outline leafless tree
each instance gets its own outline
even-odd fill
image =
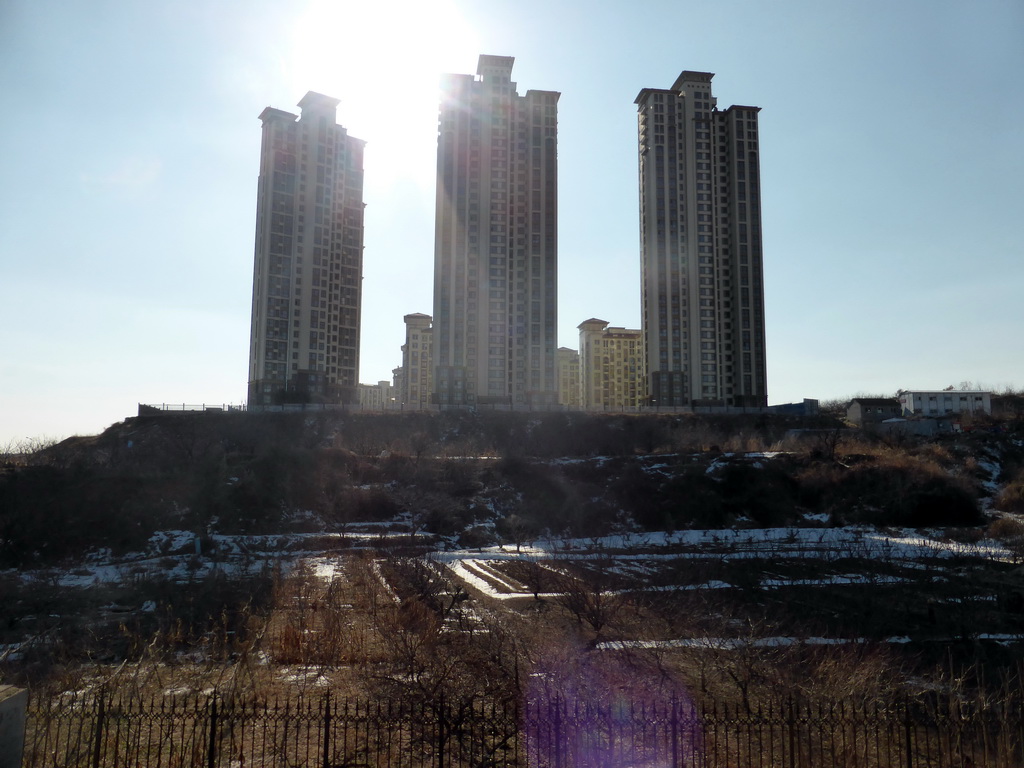
[[[595,634],[594,643],[601,636],[601,632],[613,622],[626,603],[626,598],[623,592],[615,589],[612,568],[614,562],[611,557],[603,554],[597,559],[588,562],[586,570],[576,574],[565,573],[557,581],[557,588],[560,594],[558,600],[577,620],[580,624],[588,626]]]
[[[501,530],[508,535],[515,544],[517,552],[521,552],[522,545],[533,538],[536,534],[536,530],[529,520],[518,514],[513,513],[505,517],[501,522]]]
[[[522,576],[522,580],[524,584],[532,593],[535,600],[540,600],[540,593],[551,587],[555,574],[545,566],[535,560],[531,559],[523,562]]]
[[[414,457],[416,469],[419,469],[420,460],[429,450],[434,443],[433,438],[426,432],[422,431],[418,431],[409,436],[409,447],[411,452]]]

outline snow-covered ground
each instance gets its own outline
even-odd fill
[[[16,576],[25,582],[40,582],[68,588],[85,588],[103,584],[117,584],[140,578],[159,577],[182,582],[199,579],[218,571],[227,575],[239,577],[258,573],[269,565],[280,563],[287,565],[301,560],[316,559],[325,576],[339,558],[324,555],[325,550],[346,551],[353,549],[380,547],[389,540],[408,541],[408,532],[388,529],[387,524],[370,523],[343,533],[301,533],[266,535],[210,535],[200,538],[194,532],[178,530],[159,531],[151,537],[146,551],[114,555],[108,550],[100,550],[89,555],[84,562],[70,566],[35,569],[9,570],[0,574]],[[431,538],[420,536],[422,542]]]
[[[863,638],[803,637],[770,636],[772,637],[742,638],[702,637],[657,641],[609,641],[596,644],[599,650],[660,649],[677,649],[682,648],[712,650],[733,650],[744,647],[780,647],[798,645],[837,645],[860,644],[868,642]],[[980,640],[987,640],[1003,644],[1018,643],[1024,641],[1024,635],[1016,634],[992,634],[986,633],[976,636]],[[906,644],[913,641],[909,636],[892,636],[883,641],[889,644]],[[951,642],[955,638],[948,638]]]
[[[704,529],[669,532],[633,533],[586,539],[539,539],[520,547],[503,546],[466,550],[438,550],[429,556],[446,565],[456,577],[495,600],[532,596],[531,590],[495,570],[493,563],[511,560],[556,563],[560,560],[600,560],[617,567],[679,559],[727,561],[741,559],[806,560],[831,562],[850,559],[872,559],[911,566],[924,560],[966,558],[1009,560],[1013,555],[1003,544],[989,539],[967,544],[942,537],[941,532],[891,529],[882,531],[867,527],[821,528]],[[389,540],[409,540],[409,533],[380,525],[363,525],[343,533],[308,533],[269,535],[212,535],[199,540],[193,532],[177,530],[160,531],[151,538],[147,551],[113,557],[107,549],[94,553],[84,562],[71,567],[6,572],[28,582],[41,581],[72,589],[119,583],[136,578],[158,576],[186,582],[218,570],[236,577],[257,572],[274,562],[314,561],[319,576],[330,579],[342,553],[362,548],[379,549]],[[864,583],[863,574],[833,575],[819,583]],[[763,586],[781,586],[786,580],[775,580]],[[728,586],[709,581],[703,588]],[[421,544],[432,539],[420,536]]]
[[[575,539],[544,538],[519,546],[498,546],[475,549],[451,549],[450,541],[419,535],[415,543],[434,546],[427,557],[444,566],[455,583],[486,599],[497,601],[533,600],[533,590],[510,574],[522,574],[508,563],[519,560],[549,571],[549,576],[565,576],[574,561],[589,567],[597,566],[631,583],[630,591],[686,592],[756,587],[767,590],[803,587],[839,588],[944,581],[948,576],[947,565],[959,567],[963,562],[1013,561],[1013,554],[998,541],[982,540],[972,544],[951,540],[938,530],[809,527],[803,528],[730,529],[621,534],[597,538]],[[206,536],[199,540],[192,531],[166,530],[152,536],[146,551],[113,557],[109,551],[98,552],[73,567],[7,572],[5,576],[71,589],[121,584],[144,578],[163,578],[187,582],[218,572],[235,577],[258,573],[272,565],[290,567],[302,561],[322,581],[346,580],[345,555],[359,549],[382,550],[390,543],[409,543],[411,535],[398,524],[357,525],[342,533],[315,533],[260,536]],[[670,583],[647,577],[686,561],[694,561],[696,574],[713,565],[760,560],[768,566],[745,570],[744,584],[729,583],[732,572],[719,567],[690,583]],[[705,637],[650,641],[644,647],[730,649],[741,640]],[[828,644],[862,642],[856,638],[814,638],[770,637],[755,640],[762,644]],[[382,573],[377,560],[369,566],[393,600],[401,600]],[[1024,643],[1024,635],[983,635],[999,643]],[[111,606],[109,611],[154,610],[154,606]],[[610,650],[631,646],[628,642],[599,645]],[[545,589],[551,590],[557,579],[547,578]],[[908,642],[907,638],[892,637],[888,643]],[[547,591],[537,597],[556,598],[557,594]],[[989,599],[993,596],[980,595],[966,599]]]
[[[1012,554],[997,541],[984,541],[971,544],[923,534],[915,530],[880,531],[862,527],[841,528],[778,528],[735,530],[696,530],[611,536],[598,539],[572,539],[539,541],[517,549],[504,547],[440,552],[432,556],[445,564],[458,579],[493,599],[504,600],[533,597],[529,588],[502,574],[494,565],[509,560],[556,563],[560,560],[600,560],[615,568],[661,560],[685,559],[726,561],[738,559],[811,560],[830,562],[852,559],[875,560],[915,567],[924,560],[962,558],[1007,559]],[[830,575],[817,579],[770,578],[760,581],[763,588],[790,586],[897,583],[900,578],[852,573]],[[712,580],[699,584],[652,587],[661,590],[723,589],[733,586],[720,580]]]

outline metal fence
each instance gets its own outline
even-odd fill
[[[386,402],[378,405],[355,403],[292,403],[272,405],[189,403],[164,403],[138,404],[138,416],[200,412],[241,412],[264,413],[323,411],[342,411],[356,413],[402,413],[407,412],[438,413],[448,411],[543,413],[551,412],[601,414],[672,414],[737,415],[750,414],[793,413],[796,406],[662,406],[654,405],[628,406],[624,405],[595,407],[570,406],[558,404],[514,405],[505,404],[447,405]],[[816,413],[812,405],[810,413]]]
[[[983,709],[904,702],[888,706],[848,704],[809,705],[792,702],[755,710],[726,706],[697,707],[681,701],[594,703],[556,699],[519,704],[482,701],[394,701],[372,702],[337,699],[328,694],[278,702],[230,700],[216,696],[168,696],[150,700],[99,693],[30,702],[24,768],[106,767],[158,768],[260,768],[274,766],[455,768],[465,766],[564,768],[770,767],[1019,768],[1024,765],[1024,729],[1020,704]]]

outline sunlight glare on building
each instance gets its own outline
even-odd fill
[[[413,182],[422,189],[430,189],[436,140],[436,110],[439,78],[479,50],[475,33],[452,0],[395,0],[389,3],[312,0],[298,18],[292,30],[286,77],[289,93],[310,88],[339,97],[349,129],[369,142],[366,163],[369,183],[385,188],[400,180]],[[396,98],[396,87],[400,89],[401,98]]]
[[[309,91],[299,103],[301,116],[268,106],[260,115],[263,125],[257,204],[248,387],[248,404],[253,407],[292,402],[352,403],[356,401],[359,358],[363,233],[363,141],[351,136],[336,120],[337,99]]]
[[[643,88],[635,100],[638,105],[643,329],[646,353],[647,391],[650,405],[669,406],[700,405],[758,407],[767,405],[762,255],[758,121],[759,107],[733,106],[719,111],[711,86],[713,73],[683,71],[670,89]]]
[[[512,80],[513,56],[481,55],[476,75],[452,74],[443,79],[437,146],[433,336],[435,401],[441,405],[551,406],[557,403],[558,385],[556,374],[557,273],[557,92],[532,90],[520,97]]]

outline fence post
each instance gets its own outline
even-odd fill
[[[912,728],[909,699],[905,698],[903,703],[904,711],[905,746],[906,768],[913,768],[912,735],[911,727]]]
[[[216,740],[217,718],[217,695],[215,691],[211,698],[210,721],[210,727],[208,747],[208,758],[207,762],[208,768],[215,768],[216,756]]]
[[[94,739],[93,764],[93,768],[100,768],[102,737],[103,725],[105,713],[105,693],[101,687],[98,695],[98,707],[96,725]]]
[[[437,764],[438,768],[444,768],[445,738],[444,732],[445,730],[445,717],[446,719],[444,694],[442,693],[439,697],[437,705]]]
[[[329,768],[329,755],[330,735],[331,711],[330,690],[328,690],[325,697],[325,701],[323,742],[322,763],[323,768]]]
[[[7,685],[0,685],[0,768],[21,768],[25,737],[27,701],[28,697],[27,690]]]
[[[789,759],[790,768],[795,768],[796,762],[796,730],[797,724],[796,715],[794,711],[795,702],[792,696],[790,696],[788,706],[788,717],[789,741],[790,761]]]
[[[675,768],[680,767],[678,748],[678,731],[679,727],[678,706],[678,701],[674,696],[672,700],[671,717],[671,738],[672,760],[671,765]]]
[[[553,744],[555,763],[555,768],[561,768],[562,762],[562,754],[561,750],[562,746],[561,731],[561,713],[560,698],[556,695],[553,702],[554,708],[553,728],[554,732]]]

